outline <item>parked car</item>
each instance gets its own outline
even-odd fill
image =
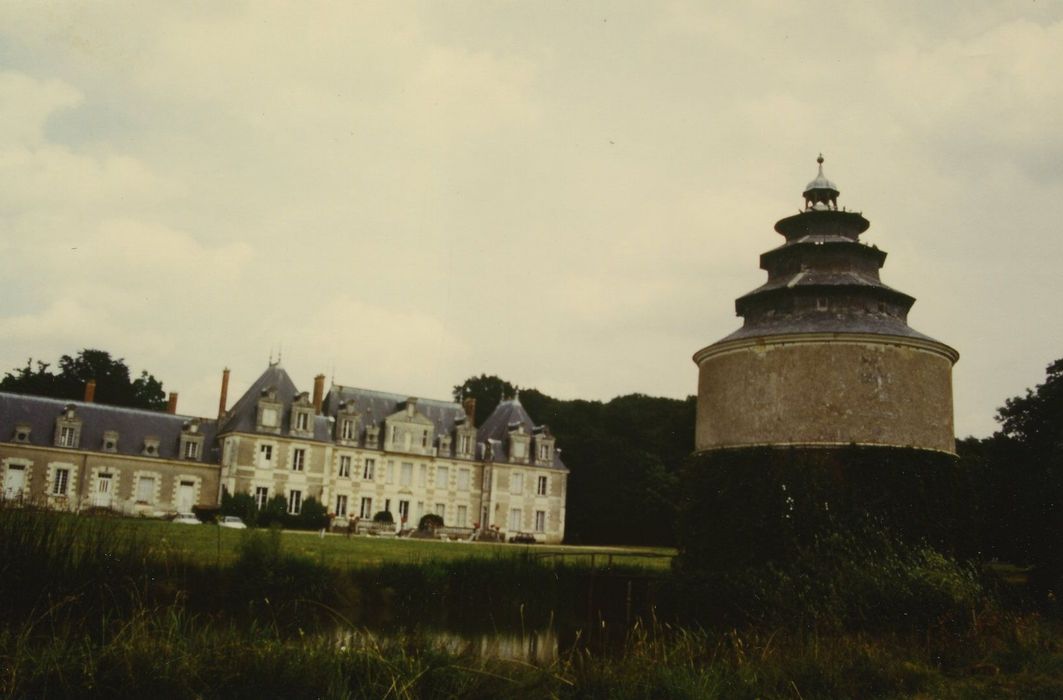
[[[246,525],[242,520],[242,519],[236,516],[223,516],[218,520],[218,525],[221,527],[236,529],[246,529]]]
[[[200,525],[201,523],[196,517],[196,516],[190,513],[179,513],[172,521],[172,523],[190,525]]]

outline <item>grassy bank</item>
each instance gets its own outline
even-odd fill
[[[531,558],[525,548],[364,540],[371,547],[424,546],[430,552],[484,552],[484,556],[427,557],[348,567],[300,544],[330,542],[302,534],[218,532],[212,528],[78,518],[40,511],[0,510],[0,697],[174,697],[479,698],[1010,697],[1063,697],[1063,647],[1058,623],[999,603],[960,568],[944,559],[894,557],[875,565],[814,557],[824,567],[750,583],[748,591],[679,588],[670,578],[635,568],[598,569]],[[508,629],[513,635],[551,625],[558,629],[555,653],[542,662],[513,661],[482,654],[473,634],[438,635],[439,630],[485,633]],[[773,613],[743,624],[706,626],[681,618],[683,596],[697,596],[714,609],[757,605]],[[220,565],[203,549],[170,545],[170,537],[200,537],[200,533],[230,538],[230,552]],[[839,570],[860,583],[836,594],[809,587],[828,570]],[[638,600],[641,591],[671,605],[674,617],[654,617],[651,599]],[[622,612],[620,617],[605,617],[594,604]],[[858,619],[864,610],[877,617],[873,626]],[[873,583],[880,587],[869,596],[858,592]],[[830,552],[852,554],[849,548],[832,545]],[[896,620],[879,609],[917,620]],[[560,618],[582,624],[562,629]],[[840,604],[846,612],[829,619]]]
[[[284,531],[282,535],[284,548],[289,552],[310,558],[336,568],[370,567],[396,563],[422,563],[428,561],[449,561],[474,557],[489,558],[526,554],[546,558],[559,557],[569,563],[590,565],[593,557],[595,565],[605,565],[611,556],[615,563],[663,571],[668,570],[675,550],[670,548],[636,547],[599,547],[552,545],[529,545],[457,542],[361,536],[346,537],[338,534],[326,534],[323,538],[312,532]],[[114,526],[144,541],[153,552],[163,556],[177,555],[193,561],[212,564],[231,564],[238,556],[242,532],[208,525],[183,526],[164,521],[140,519],[115,519]]]

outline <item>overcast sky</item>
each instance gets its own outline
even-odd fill
[[[738,328],[733,300],[764,281],[756,256],[782,242],[772,224],[799,209],[819,151],[847,209],[862,211],[872,224],[864,239],[889,252],[882,280],[917,298],[909,324],[960,350],[954,376],[957,435],[988,435],[1002,401],[1043,380],[1045,365],[1063,354],[1063,4],[1056,2],[707,3],[699,2],[156,3],[140,1],[75,5],[3,2],[0,17],[0,371],[90,347],[104,348],[180,392],[180,412],[214,415],[222,367],[232,367],[234,398],[265,368],[272,348],[302,389],[320,372],[344,384],[443,399],[468,375],[487,372],[561,398],[603,399],[633,392],[682,398],[697,391],[692,353]]]

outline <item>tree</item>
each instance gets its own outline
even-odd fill
[[[453,393],[454,400],[460,402],[467,398],[474,398],[476,402],[476,409],[479,424],[493,412],[501,401],[514,396],[518,390],[517,386],[494,375],[482,374],[478,377],[471,377],[465,380],[462,384],[454,386]]]
[[[58,374],[50,371],[51,364],[29,358],[25,367],[6,373],[0,383],[0,390],[62,399],[81,400],[84,396],[86,382],[95,379],[96,387],[94,400],[98,403],[154,410],[165,410],[167,403],[162,383],[145,370],[137,379],[130,379],[130,371],[123,358],[113,359],[107,351],[85,348],[74,357],[65,354],[60,358]]]

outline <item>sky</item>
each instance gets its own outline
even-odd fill
[[[344,384],[440,399],[470,375],[493,374],[559,398],[607,399],[632,392],[681,398],[697,392],[692,353],[740,327],[733,300],[764,282],[757,256],[781,243],[773,222],[798,211],[820,152],[843,205],[872,221],[864,240],[889,252],[882,280],[917,298],[908,322],[961,352],[954,374],[956,435],[989,435],[1003,401],[1044,380],[1045,366],[1063,355],[1063,97],[1063,4],[1052,2],[423,2],[138,2],[0,4],[0,372],[92,347],[106,350],[179,392],[179,413],[215,415],[222,368],[231,367],[233,401],[279,353],[298,387],[309,390],[317,373]]]

